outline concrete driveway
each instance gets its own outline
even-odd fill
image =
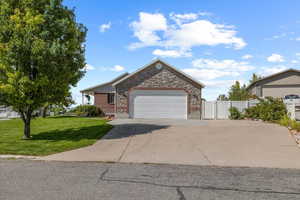
[[[215,121],[177,120],[117,120],[110,122],[116,127],[108,134],[92,146],[80,149],[44,157],[45,160],[68,161],[92,161],[115,162],[138,163],[160,163],[177,164],[200,165],[231,166],[263,167],[282,168],[300,168],[300,151],[286,128],[273,124],[251,121],[241,121],[219,120]]]

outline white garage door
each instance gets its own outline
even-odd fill
[[[135,90],[130,93],[130,116],[133,118],[148,118],[152,119],[159,118],[182,119],[187,119],[187,93],[182,90]]]

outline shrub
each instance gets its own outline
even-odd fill
[[[300,132],[300,123],[295,120],[291,119],[289,116],[285,115],[282,119],[278,121],[279,124],[288,128],[292,130],[294,130],[298,132]]]
[[[255,119],[259,119],[259,114],[260,112],[257,106],[253,106],[255,107],[252,107],[245,109],[245,116],[246,118]]]
[[[260,119],[264,121],[277,121],[283,118],[287,113],[286,107],[282,100],[278,98],[267,97],[266,99],[259,99],[260,102],[255,106],[247,109],[246,108],[245,115],[247,118],[256,119]]]
[[[92,117],[99,117],[104,116],[104,114],[101,109],[93,105],[80,105],[70,111],[76,113],[77,116]]]
[[[286,115],[284,115],[283,118],[278,121],[278,122],[281,126],[290,127],[291,127],[292,123],[292,121],[294,120],[290,119],[291,118]]]
[[[229,118],[233,120],[239,120],[244,118],[243,114],[235,107],[231,107],[229,110],[230,114]]]

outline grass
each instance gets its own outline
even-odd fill
[[[106,134],[112,127],[111,125],[107,124],[105,120],[98,118],[63,117],[52,117],[48,118],[37,118],[32,121],[31,128],[32,140],[22,140],[23,132],[23,123],[20,119],[16,119],[4,121],[0,121],[0,154],[24,155],[39,156],[43,156],[83,147],[94,144],[97,140]]]

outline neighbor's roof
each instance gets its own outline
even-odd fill
[[[112,81],[104,83],[91,87],[85,89],[80,91],[81,93],[85,92],[92,91],[92,90],[97,88],[100,87],[110,84],[112,84],[117,81],[127,76],[128,76],[129,73],[125,72],[127,73],[124,73],[112,80]]]
[[[295,72],[300,73],[300,70],[296,70],[296,69],[291,68],[277,73],[275,73],[273,74],[262,78],[250,84],[247,88],[247,90],[251,88],[257,84],[258,83],[264,80],[275,77],[276,76],[289,72]]]
[[[173,70],[181,74],[185,77],[190,80],[196,84],[201,86],[203,88],[206,86],[202,83],[194,79],[190,76],[183,72],[177,69],[171,65],[164,61],[160,59],[156,59],[154,60],[150,63],[142,67],[136,71],[120,79],[112,84],[114,86],[118,84],[135,75],[136,74],[137,74],[145,69],[150,66],[157,62],[160,62],[164,64]]]

